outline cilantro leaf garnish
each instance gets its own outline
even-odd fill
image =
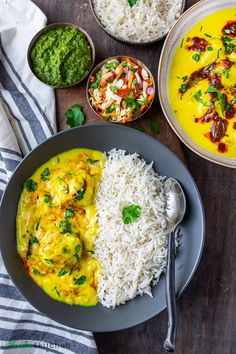
[[[233,39],[234,38],[227,37],[229,36],[224,35],[223,37],[222,35],[222,41],[225,49],[225,53],[227,54],[231,54],[232,52],[236,50],[236,44]]]
[[[65,217],[66,219],[69,218],[73,218],[75,214],[73,209],[66,209],[65,213]]]
[[[207,93],[216,93],[216,98],[215,96],[214,101],[220,101],[220,105],[222,114],[224,115],[224,114],[226,107],[226,99],[225,95],[220,92],[214,85],[210,84],[209,89],[208,87]]]
[[[119,64],[116,62],[111,62],[109,63],[105,66],[106,71],[107,70],[108,70],[112,68],[116,68]]]
[[[132,92],[128,95],[126,95],[126,98],[124,102],[128,105],[126,106],[133,108],[131,107],[135,107],[136,112],[139,114],[140,112],[140,104],[135,100],[134,93]]]
[[[81,246],[80,245],[76,245],[75,249],[76,253],[80,252],[81,248]]]
[[[38,238],[36,236],[32,236],[34,237],[31,237],[30,242],[32,244],[39,243]]]
[[[101,70],[97,72],[96,76],[96,80],[95,82],[91,84],[91,88],[96,89],[100,87],[100,84],[102,75],[102,71]]]
[[[79,104],[75,104],[69,109],[65,112],[66,120],[66,124],[70,126],[70,127],[74,127],[83,125],[85,122],[85,115],[82,110],[82,108]]]
[[[45,258],[43,259],[49,264],[53,264],[53,261],[49,259]]]
[[[48,203],[52,200],[50,195],[46,194],[44,196],[44,202],[47,203]]]
[[[137,100],[137,102],[141,105],[142,105],[147,103],[147,101],[142,94]]]
[[[25,186],[28,192],[33,192],[37,190],[37,183],[35,182],[31,179],[30,179],[26,181]]]
[[[187,90],[187,84],[184,83],[180,85],[182,86],[179,88],[179,92],[181,93],[185,93]]]
[[[225,69],[220,69],[214,72],[217,74],[223,75],[225,78],[229,78],[229,69],[227,69],[223,68]]]
[[[125,207],[124,208],[122,212],[122,219],[124,224],[128,224],[132,223],[138,219],[138,218],[141,214],[141,207],[138,205],[132,204]]]
[[[76,191],[75,198],[75,199],[79,201],[83,199],[84,197],[84,196],[86,189],[82,187],[80,190]]]
[[[41,272],[35,268],[33,267],[32,266],[32,270],[35,275],[41,275]]]
[[[195,53],[192,57],[193,60],[197,62],[200,60],[200,54],[199,53]]]
[[[47,181],[48,179],[48,177],[50,174],[49,168],[45,168],[43,172],[41,174],[41,178],[43,181]]]
[[[65,254],[69,253],[68,249],[65,247],[62,248],[62,253]]]
[[[116,109],[117,105],[113,104],[111,106],[107,108],[105,112],[107,113],[111,113]]]
[[[87,162],[91,164],[95,164],[95,163],[99,162],[99,160],[89,159],[91,158],[87,159]]]
[[[69,272],[67,271],[63,268],[58,272],[57,276],[58,275],[60,277],[66,274],[67,273]]]
[[[35,230],[38,231],[40,224],[41,218],[40,216],[37,220],[36,224],[35,225]]]
[[[128,5],[129,3],[130,7],[132,7],[136,4],[138,0],[128,0]]]
[[[196,101],[200,103],[204,106],[208,106],[206,102],[202,100],[204,99],[200,98],[202,97],[202,92],[203,91],[199,90],[193,95],[193,97]]]
[[[80,285],[84,284],[86,280],[86,276],[83,275],[78,278],[74,280],[74,284],[76,285]]]
[[[110,86],[110,89],[113,93],[117,93],[118,89],[118,87],[116,86]]]
[[[64,219],[66,220],[61,220],[59,224],[59,227],[62,228],[63,228],[61,232],[59,233],[63,235],[64,234],[68,233],[72,234],[73,232],[71,223],[69,223],[68,219]]]

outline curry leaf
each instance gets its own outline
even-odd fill
[[[66,120],[66,124],[70,126],[70,127],[74,127],[83,125],[85,122],[85,115],[82,110],[82,107],[78,104],[74,104],[70,109],[65,112]]]

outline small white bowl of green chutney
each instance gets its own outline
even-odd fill
[[[95,50],[93,42],[90,36],[80,27],[73,24],[65,23],[55,23],[46,26],[34,36],[29,45],[27,55],[28,64],[33,74],[42,82],[49,86],[56,88],[65,88],[73,86],[79,83],[88,76],[94,64],[95,58]]]

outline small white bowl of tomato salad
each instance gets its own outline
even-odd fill
[[[96,66],[89,77],[87,85],[87,98],[91,107],[98,116],[103,119],[115,123],[126,123],[137,119],[143,116],[148,111],[151,106],[155,96],[155,84],[153,76],[148,68],[140,61],[134,58],[126,56],[114,56],[103,61]]]

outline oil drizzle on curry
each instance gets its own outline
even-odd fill
[[[96,305],[98,301],[97,294],[97,277],[99,270],[99,262],[93,258],[94,239],[97,234],[97,227],[95,200],[95,195],[101,176],[106,155],[98,151],[83,149],[74,149],[55,156],[38,169],[25,183],[18,206],[17,222],[17,249],[23,261],[25,268],[34,281],[49,295],[54,299],[71,304],[90,306]]]
[[[170,90],[169,92],[171,104],[176,117],[184,129],[193,141],[210,152],[218,154],[224,154],[224,156],[234,158],[236,157],[236,45],[236,21],[231,19],[236,17],[235,9],[227,9],[211,15],[207,17],[192,28],[186,35],[182,41],[174,56],[170,74]]]

